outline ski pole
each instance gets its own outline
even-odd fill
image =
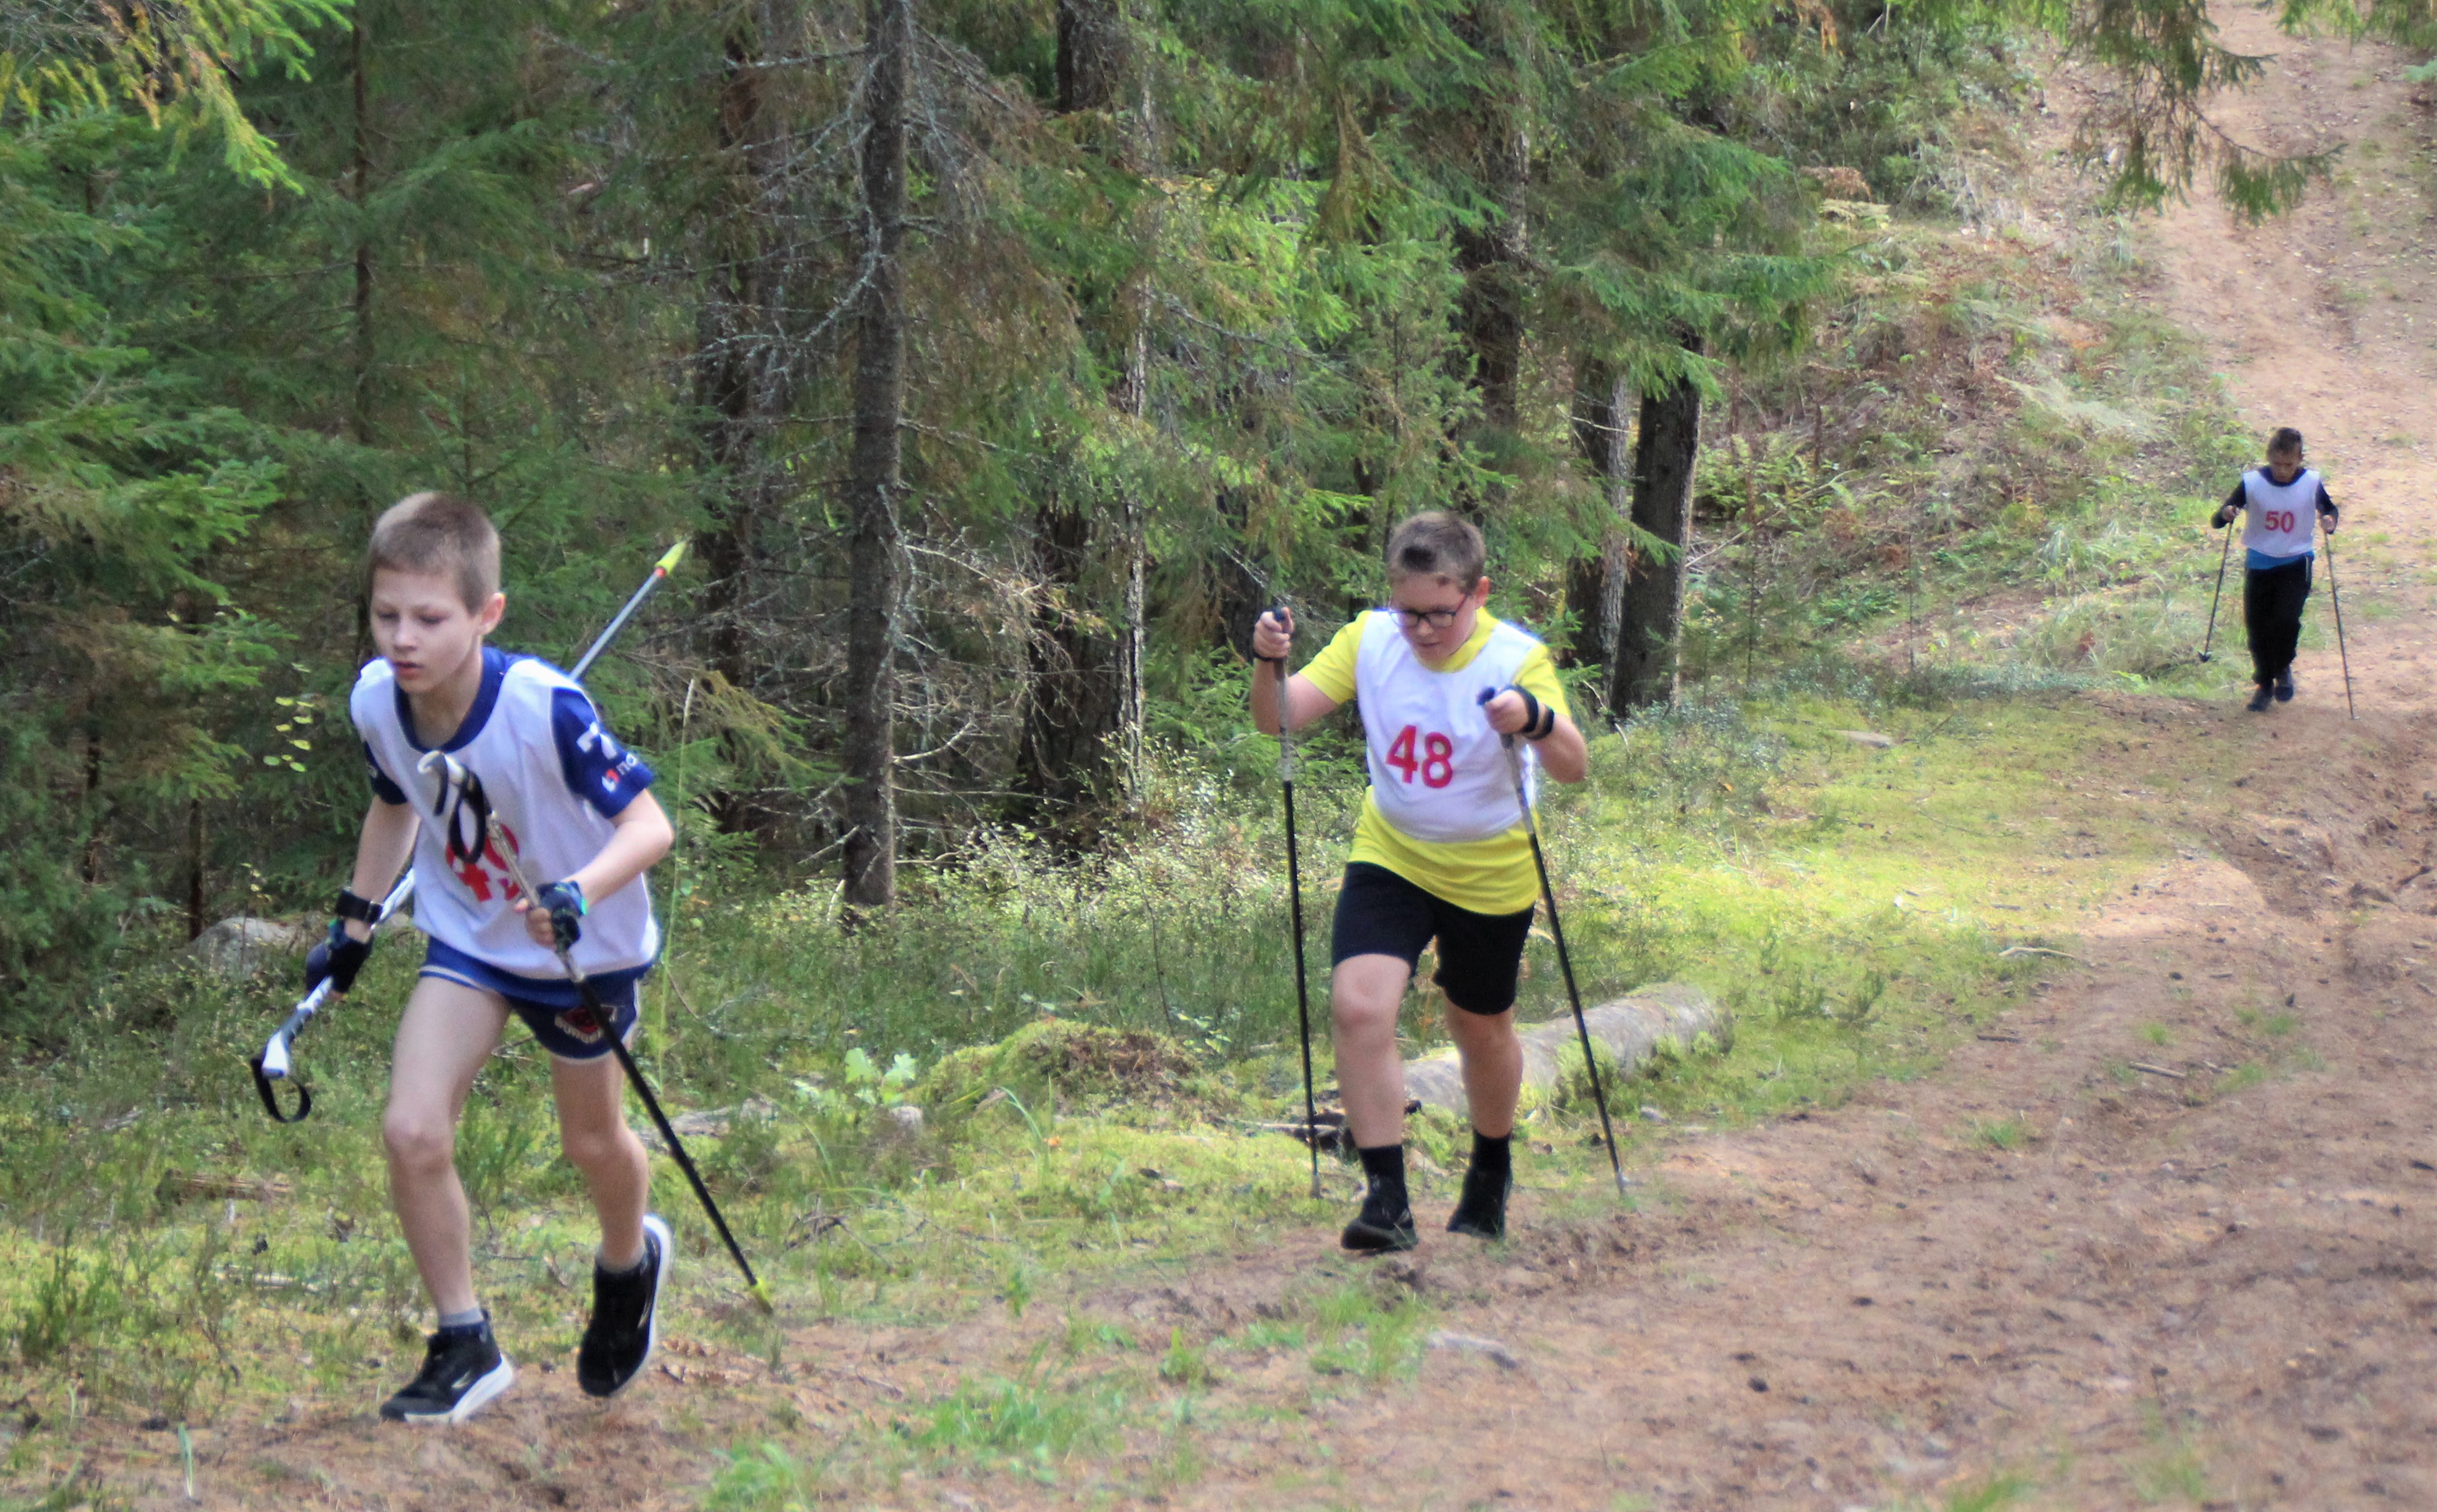
[[[1514,782],[1516,793],[1543,899],[1550,914],[1552,936],[1555,946],[1601,1121],[1604,1140],[1610,1156],[1615,1183],[1621,1199],[1628,1196],[1597,1059],[1562,926],[1526,780],[1524,759],[1513,735],[1500,734]],[[1483,689],[1476,702],[1485,705],[1499,690]]]
[[[1300,895],[1298,844],[1294,797],[1295,792],[1293,741],[1288,712],[1289,679],[1287,659],[1281,658],[1271,663],[1276,675],[1278,738],[1280,745],[1278,771],[1283,799],[1289,873],[1292,948],[1297,999],[1304,1096],[1306,1107],[1306,1136],[1310,1156],[1310,1197],[1317,1199],[1323,1196],[1319,1164],[1319,1140],[1313,1074],[1303,912]],[[1269,612],[1290,635],[1292,621],[1290,609],[1282,602]]]
[[[764,1314],[776,1314],[766,1288],[755,1273],[662,1105],[615,1025],[615,1016],[573,960],[569,945],[555,941],[552,947],[559,964],[599,1026],[616,1060],[746,1281],[748,1293]],[[421,769],[440,768],[442,822],[453,859],[470,862],[483,852],[485,840],[504,864],[520,896],[532,901],[538,896],[514,840],[491,809],[478,777],[445,751],[431,751],[421,760]],[[462,831],[460,816],[469,814],[475,823],[470,837]]]
[[[259,1054],[248,1062],[259,1096],[271,1119],[283,1124],[300,1121],[309,1114],[312,1104],[310,1090],[298,1081],[295,1113],[282,1112],[272,1083],[292,1077],[292,1042],[335,995],[326,980],[300,1000]],[[637,612],[682,561],[691,543],[682,538],[658,559],[648,577],[578,660],[569,675],[578,683]],[[408,909],[413,895],[416,878],[410,865],[385,897],[371,929],[376,938],[380,928]]]
[[[2347,699],[2348,719],[2357,720],[2358,716],[2354,704],[2354,697],[2341,608],[2341,598],[2334,559],[2332,530],[2324,530],[2324,535],[2331,600],[2339,636],[2340,657]]]
[[[2221,551],[2220,566],[2213,595],[2207,632],[2198,660],[2202,663],[2211,662],[2214,629],[2230,555],[2231,545],[2234,538],[2234,525],[2230,522],[2224,527],[2225,538]]]

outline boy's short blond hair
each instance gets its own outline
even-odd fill
[[[1437,576],[1460,583],[1468,594],[1486,571],[1486,543],[1478,528],[1459,515],[1446,511],[1429,511],[1411,516],[1394,528],[1384,554],[1391,582],[1416,576]]]
[[[375,525],[366,552],[365,580],[368,588],[373,574],[382,569],[451,575],[468,612],[479,613],[500,589],[500,543],[497,530],[480,507],[463,498],[438,492],[421,492],[406,497],[385,511]]]

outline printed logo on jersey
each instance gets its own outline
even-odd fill
[[[579,1042],[587,1045],[600,1042],[604,1037],[604,1027],[597,1017],[588,1006],[578,1006],[559,1011],[554,1017],[554,1022],[559,1029]]]

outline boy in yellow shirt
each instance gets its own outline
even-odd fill
[[[1481,532],[1457,515],[1432,511],[1403,521],[1388,541],[1389,606],[1360,614],[1296,675],[1285,676],[1293,629],[1289,616],[1263,614],[1254,630],[1253,654],[1275,669],[1255,670],[1251,698],[1256,726],[1276,734],[1283,682],[1287,728],[1301,728],[1355,698],[1364,727],[1371,780],[1334,918],[1331,1000],[1337,1068],[1349,1127],[1367,1176],[1363,1208],[1342,1232],[1342,1246],[1361,1254],[1411,1249],[1419,1242],[1407,1192],[1403,1141],[1405,1086],[1395,1033],[1399,1007],[1421,952],[1435,937],[1439,964],[1433,981],[1446,995],[1474,1127],[1474,1151],[1449,1231],[1501,1238],[1523,1058],[1512,1017],[1520,961],[1537,901],[1538,883],[1501,737],[1519,737],[1531,791],[1537,770],[1569,784],[1585,778],[1588,757],[1546,647],[1523,631],[1481,612],[1491,588]]]

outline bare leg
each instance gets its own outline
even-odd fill
[[[552,1057],[551,1067],[563,1150],[586,1178],[602,1228],[601,1260],[612,1271],[628,1269],[643,1256],[642,1220],[648,1195],[649,1169],[645,1148],[624,1121],[624,1073],[613,1056],[605,1054],[585,1062]]]
[[[440,1313],[462,1312],[478,1305],[470,1263],[470,1213],[453,1162],[454,1136],[466,1095],[482,1064],[498,1044],[509,1010],[499,996],[430,976],[418,982],[402,1015],[394,1049],[390,1097],[382,1124],[393,1203],[420,1276]]]
[[[1474,1129],[1492,1139],[1511,1135],[1519,1096],[1523,1061],[1512,1008],[1494,1016],[1473,1014],[1449,1004],[1446,1017],[1448,1029],[1458,1047]]]
[[[1332,974],[1331,999],[1337,1070],[1349,1126],[1359,1148],[1376,1148],[1402,1142],[1406,1086],[1396,1038],[1397,1017],[1411,969],[1395,956],[1368,954],[1351,957],[1337,965]]]

